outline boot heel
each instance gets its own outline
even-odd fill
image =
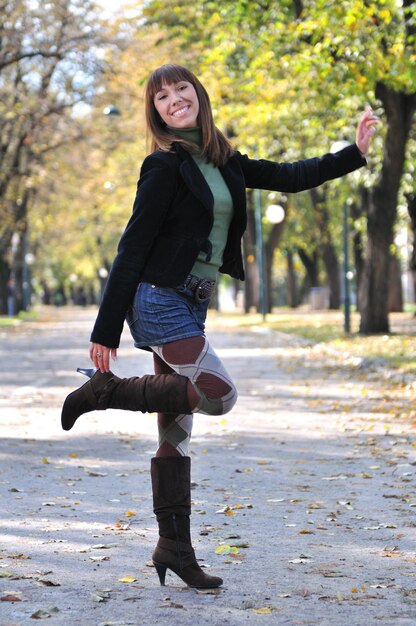
[[[166,574],[167,566],[153,562],[159,578],[161,586],[165,586],[165,578]]]
[[[88,378],[92,378],[93,376],[97,370],[93,368],[77,368],[77,372],[82,374],[88,377]]]

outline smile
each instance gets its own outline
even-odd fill
[[[171,114],[174,117],[181,117],[187,113],[190,108],[190,105],[186,105],[188,106],[182,107],[183,108],[177,110]]]

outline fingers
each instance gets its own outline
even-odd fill
[[[90,347],[90,357],[95,367],[103,373],[110,371],[110,354],[115,361],[117,350],[96,343],[92,343]]]
[[[368,151],[372,135],[376,132],[376,127],[380,122],[379,118],[375,115],[371,107],[367,106],[361,117],[358,125],[357,132],[356,142],[359,149],[362,154],[366,155]]]
[[[366,130],[371,131],[371,134],[374,133],[376,127],[380,122],[379,118],[375,115],[371,107],[367,106],[361,118],[360,124],[363,125]]]

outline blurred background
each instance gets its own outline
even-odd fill
[[[356,125],[363,109],[370,103],[382,122],[374,139],[367,168],[320,188],[292,196],[248,190],[249,222],[244,241],[247,281],[243,284],[222,276],[213,306],[221,310],[268,313],[280,307],[343,310],[348,332],[350,311],[359,311],[361,334],[389,332],[389,314],[394,311],[415,311],[416,253],[415,111],[416,107],[416,2],[405,0],[269,0],[255,1],[165,0],[118,3],[81,0],[16,0],[0,1],[0,316],[16,316],[38,305],[97,305],[121,234],[130,214],[141,163],[149,149],[145,131],[143,92],[148,74],[162,63],[173,62],[188,66],[202,81],[210,94],[217,126],[229,137],[237,149],[252,157],[284,161],[322,155],[354,141]]]

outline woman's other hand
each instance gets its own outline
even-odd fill
[[[90,357],[96,368],[100,370],[103,373],[110,371],[110,355],[113,361],[117,360],[117,348],[111,348],[95,343],[91,343],[90,348]]]
[[[371,139],[376,130],[376,126],[380,123],[379,119],[373,112],[372,108],[368,106],[363,113],[358,124],[356,136],[356,144],[363,157],[368,153]]]

